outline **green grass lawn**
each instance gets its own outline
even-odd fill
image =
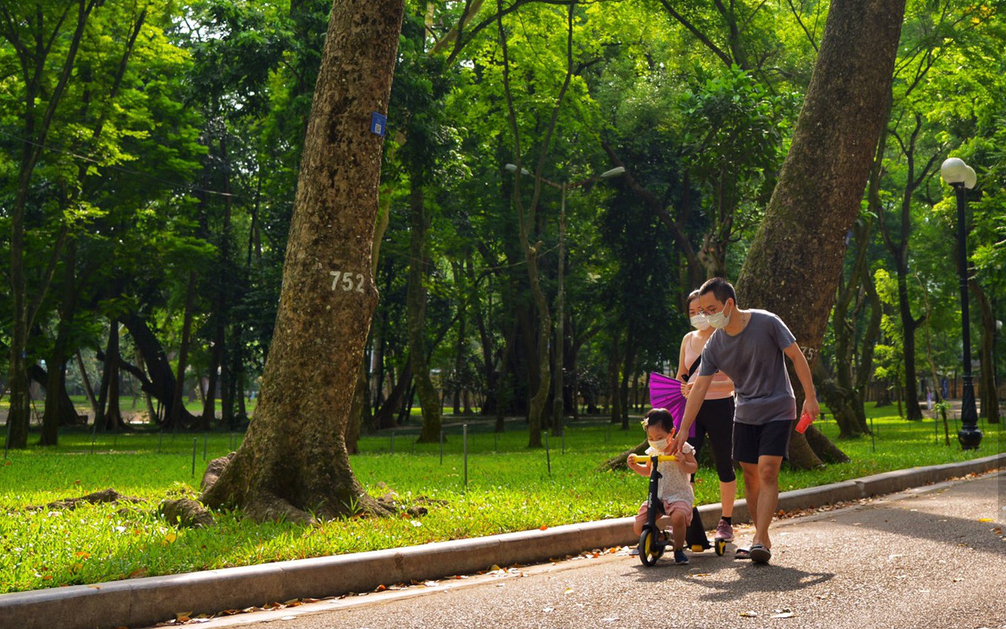
[[[521,422],[510,422],[502,436],[491,432],[492,422],[469,420],[467,471],[461,425],[450,418],[442,458],[440,444],[414,444],[415,426],[364,438],[352,464],[360,481],[373,496],[395,491],[404,506],[426,505],[430,513],[424,517],[353,518],[307,526],[278,523],[261,525],[245,522],[232,513],[217,513],[217,526],[206,530],[174,529],[154,514],[157,503],[168,496],[195,496],[206,459],[226,454],[241,435],[224,433],[160,435],[148,432],[96,436],[84,430],[61,434],[60,447],[11,451],[0,466],[0,507],[7,516],[0,519],[0,589],[1,593],[388,548],[633,515],[646,494],[646,480],[630,472],[597,472],[603,460],[639,442],[644,434],[635,422],[627,433],[600,420],[570,425],[565,438],[550,437],[549,450],[527,450],[527,433]],[[811,473],[784,470],[780,483],[783,490],[829,483],[890,470],[971,459],[1004,451],[1001,426],[982,426],[986,435],[979,451],[962,452],[953,435],[950,448],[937,443],[933,420],[913,423],[880,414],[893,411],[890,407],[873,411],[877,437],[837,443],[853,461]],[[85,505],[73,510],[45,509],[30,512],[25,508],[109,488],[144,500],[134,506]],[[697,488],[698,503],[719,501],[715,471],[701,468]],[[834,421],[817,423],[830,438],[838,435]]]

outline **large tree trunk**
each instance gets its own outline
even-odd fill
[[[275,332],[265,368],[259,405],[244,442],[215,483],[205,489],[201,499],[211,506],[242,506],[249,517],[261,520],[283,517],[300,522],[313,520],[308,510],[326,517],[346,516],[358,509],[380,511],[378,503],[366,494],[352,472],[344,436],[370,322],[378,298],[371,272],[373,233],[377,211],[382,139],[368,127],[372,112],[387,112],[403,12],[403,0],[343,0],[333,5],[305,143],[287,249]]]
[[[610,415],[611,424],[620,423],[622,418],[620,389],[619,384],[619,367],[621,362],[620,341],[620,333],[616,331],[612,337],[608,365],[608,380]]]
[[[99,412],[95,418],[96,429],[101,431],[118,430],[126,426],[121,416],[119,391],[120,369],[120,346],[119,321],[112,319],[109,326],[109,340],[103,358],[104,363],[101,386],[99,393]]]
[[[634,340],[634,335],[630,329],[626,342],[625,350],[623,356],[624,361],[622,371],[618,395],[619,401],[621,428],[623,430],[629,430],[629,414],[630,410],[629,389],[629,382],[632,378],[635,372],[635,362],[636,346]]]
[[[77,415],[72,403],[66,409],[66,403],[69,399],[65,390],[66,374],[66,364],[69,358],[70,333],[76,307],[77,291],[75,285],[75,245],[72,241],[68,246],[64,263],[63,288],[56,336],[49,362],[46,386],[46,400],[40,445],[58,445],[58,429],[60,425],[77,424]]]
[[[749,251],[737,284],[741,307],[763,307],[780,315],[792,330],[808,358],[813,361],[822,341],[835,295],[846,249],[845,236],[860,212],[861,201],[875,149],[884,124],[904,10],[904,0],[835,0],[831,5],[816,65],[789,151],[763,221]],[[804,436],[794,432],[794,451],[802,454],[790,458],[791,465],[802,468],[818,467],[822,461],[801,449]]]
[[[848,404],[828,402],[840,427],[840,437],[851,437],[870,433],[865,412],[866,388],[872,377],[872,364],[875,344],[880,332],[882,309],[868,262],[873,219],[863,215],[853,226],[852,231],[856,254],[848,282],[840,281],[837,299],[833,310],[834,368],[837,384]],[[871,170],[867,196],[870,209],[876,215],[880,210],[880,183],[887,134],[882,132]],[[868,308],[869,317],[861,339],[857,339],[860,320]]]
[[[429,225],[423,189],[421,168],[413,168],[410,195],[410,262],[409,279],[406,299],[408,340],[413,373],[422,411],[423,425],[418,441],[422,443],[433,443],[439,440],[441,425],[441,401],[430,377],[426,343],[426,310],[427,292],[426,285],[428,264],[426,246],[426,233]]]
[[[916,366],[916,331],[924,322],[924,317],[915,318],[911,312],[911,306],[907,288],[907,263],[903,268],[899,263],[898,268],[897,279],[899,299],[899,315],[901,320],[903,333],[903,355],[904,377],[903,382],[905,404],[907,413],[906,419],[910,421],[920,421],[923,417],[918,398],[918,380]]]
[[[188,356],[192,326],[196,284],[196,275],[194,271],[190,271],[186,291],[186,296],[183,315],[183,325],[179,349],[177,369],[171,404],[169,405],[170,413],[165,414],[166,420],[165,427],[177,427],[181,420],[181,412],[184,407],[183,395],[184,391],[185,373],[188,366]]]
[[[134,344],[139,348],[146,366],[146,374],[138,371],[132,374],[141,382],[142,389],[161,402],[164,407],[164,418],[171,418],[176,411],[180,421],[180,426],[170,422],[165,423],[164,428],[191,427],[198,421],[183,405],[176,407],[176,386],[182,388],[184,382],[177,382],[161,343],[150,329],[145,319],[136,313],[128,313],[122,316],[122,321],[133,340]]]
[[[374,415],[373,424],[376,429],[391,428],[395,426],[397,414],[400,408],[404,406],[406,393],[410,390],[412,381],[411,355],[407,360],[383,405],[378,410]]]
[[[75,354],[78,369],[81,375],[82,386],[83,386],[91,408],[92,414],[96,415],[98,410],[98,402],[96,398],[84,363],[79,348]]]
[[[57,380],[53,380],[53,369],[51,365],[48,372],[37,364],[33,364],[29,370],[29,378],[46,388],[46,398],[45,413],[49,412],[51,405],[54,409],[56,427],[63,426],[79,425],[81,421],[78,416],[74,405],[65,388],[65,369],[56,371],[64,371],[62,375],[56,376]],[[40,445],[56,445],[56,442],[44,443],[40,441]],[[43,426],[43,432],[47,429]],[[61,379],[62,385],[58,384]]]
[[[66,237],[67,229],[64,223],[51,245],[49,267],[41,281],[33,280],[34,296],[28,295],[26,269],[25,218],[30,185],[36,165],[47,146],[48,133],[74,68],[77,53],[91,12],[100,4],[99,0],[77,0],[75,13],[68,4],[66,13],[58,18],[45,14],[39,6],[32,12],[18,14],[0,24],[0,37],[10,43],[19,56],[25,92],[19,100],[26,105],[20,117],[22,125],[18,132],[23,138],[15,196],[7,214],[10,220],[10,279],[12,315],[9,361],[10,374],[6,448],[27,448],[30,412],[28,336],[48,288],[55,268],[55,262]],[[57,38],[68,39],[65,59],[48,62],[47,58],[52,47],[44,44]],[[45,75],[53,67],[59,67],[58,76]],[[44,112],[37,109],[44,103]],[[54,31],[45,30],[54,25]]]
[[[475,320],[481,346],[482,370],[484,381],[484,389],[480,413],[485,416],[496,413],[498,405],[498,394],[499,378],[495,365],[496,351],[492,335],[489,334],[482,308],[481,301],[477,296],[473,257],[470,251],[465,260],[465,270],[468,284],[473,293],[471,302],[472,308],[471,313]],[[491,287],[486,292],[491,296],[492,292]]]
[[[993,311],[985,292],[972,273],[968,282],[969,286],[977,304],[982,324],[981,345],[979,350],[980,366],[980,405],[981,415],[985,417],[990,424],[1000,424],[999,403],[995,380],[994,355],[994,344],[996,329],[996,323]]]
[[[870,221],[862,218],[853,228],[854,240],[858,247],[849,280],[840,282],[832,319],[832,328],[834,336],[834,381],[828,386],[829,374],[822,363],[814,371],[815,379],[840,428],[839,438],[856,437],[870,432],[865,417],[865,385],[868,381],[872,363],[873,348],[880,330],[881,314],[879,302],[871,299],[876,293],[867,263],[869,246]],[[869,307],[870,315],[857,352],[857,332],[864,313]]]
[[[459,415],[462,410],[461,406],[464,391],[463,380],[463,374],[465,369],[467,341],[466,335],[467,331],[467,323],[471,291],[467,285],[467,277],[464,272],[462,262],[452,262],[452,268],[458,292],[457,304],[458,310],[458,324],[455,350],[454,377],[455,383],[452,394],[454,415]]]
[[[912,198],[916,189],[928,180],[929,171],[935,165],[937,157],[935,153],[916,176],[916,157],[918,136],[923,126],[922,116],[916,113],[914,129],[906,141],[899,140],[906,168],[906,179],[902,193],[899,232],[896,239],[884,218],[884,203],[870,204],[881,214],[880,224],[884,242],[895,261],[899,301],[898,305],[903,334],[904,389],[908,420],[917,421],[923,418],[919,402],[916,362],[916,332],[925,320],[925,315],[915,318],[911,311],[911,301],[908,292],[909,260],[909,243],[911,231],[911,218]]]

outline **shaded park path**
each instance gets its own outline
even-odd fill
[[[539,566],[496,571],[486,575],[432,582],[419,587],[344,598],[281,611],[212,620],[199,626],[218,627],[254,624],[263,628],[301,629],[435,627],[439,628],[506,627],[751,627],[862,629],[866,627],[1006,628],[1006,602],[1000,588],[1006,580],[1006,544],[1001,527],[1006,515],[1006,472],[1001,471],[862,501],[855,506],[780,521],[776,530],[773,564],[765,567],[708,553],[692,557],[690,566],[676,566],[664,560],[648,570],[624,551]],[[752,532],[742,526],[738,539],[745,541]]]

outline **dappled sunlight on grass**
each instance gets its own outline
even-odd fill
[[[364,438],[351,462],[358,479],[372,496],[390,495],[402,510],[390,518],[351,517],[308,525],[281,523],[252,524],[231,512],[216,513],[216,527],[198,530],[172,528],[156,515],[157,504],[166,497],[194,496],[207,460],[228,453],[240,440],[233,434],[159,436],[155,434],[103,435],[99,440],[83,433],[61,436],[60,449],[34,447],[24,451],[12,451],[0,467],[0,509],[17,516],[0,518],[0,593],[391,548],[634,515],[646,495],[647,480],[629,471],[601,471],[601,463],[641,441],[643,434],[634,421],[629,432],[604,423],[570,425],[565,438],[550,436],[549,449],[527,449],[527,431],[511,429],[497,436],[488,422],[469,426],[467,471],[460,425],[449,426],[442,457],[440,444],[412,444],[416,427]],[[853,461],[812,471],[783,470],[780,481],[782,491],[829,483],[896,469],[972,459],[1004,450],[1001,426],[983,426],[986,436],[979,451],[961,452],[951,425],[951,447],[944,446],[932,420],[912,423],[879,414],[874,418],[875,436],[835,442]],[[136,505],[81,505],[74,509],[24,509],[108,488],[144,500]],[[719,501],[716,471],[704,466],[698,473],[696,493],[699,504]],[[834,421],[821,421],[815,425],[834,440],[839,432]],[[426,508],[427,515],[410,515],[405,508]]]

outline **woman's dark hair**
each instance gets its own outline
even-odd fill
[[[687,310],[690,306],[691,302],[698,299],[701,294],[699,290],[693,290],[686,298],[685,305],[686,313],[687,315]]]
[[[672,415],[667,409],[661,408],[651,408],[644,416],[642,423],[644,430],[652,425],[663,427],[666,432],[670,433],[674,431],[674,421]]]

